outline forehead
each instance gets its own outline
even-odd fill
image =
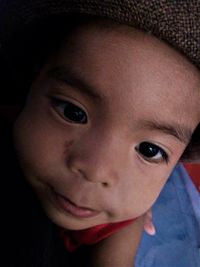
[[[73,32],[66,40],[61,50],[50,61],[48,68],[57,68],[57,76],[64,80],[68,76],[70,80],[72,75],[85,83],[85,87],[92,88],[93,93],[95,92],[105,101],[117,109],[121,105],[125,113],[133,115],[130,111],[130,108],[135,111],[140,109],[140,114],[143,118],[148,114],[154,117],[159,116],[158,111],[161,108],[161,115],[166,114],[168,119],[179,113],[178,120],[186,120],[194,119],[196,124],[199,120],[200,78],[199,71],[184,57],[171,47],[151,35],[132,28],[127,26],[110,25],[108,27],[103,23],[96,23],[76,28]],[[123,105],[126,101],[126,106]]]
[[[71,63],[70,58],[74,63],[74,60],[83,62],[88,61],[87,67],[84,71],[90,71],[90,68],[99,73],[108,75],[115,74],[123,69],[123,63],[126,68],[127,74],[135,72],[147,80],[149,75],[150,77],[153,71],[155,79],[162,75],[166,82],[170,83],[170,78],[176,77],[177,80],[184,79],[184,82],[194,87],[196,86],[196,80],[199,84],[200,76],[199,71],[183,56],[173,48],[150,34],[137,30],[132,27],[117,24],[99,20],[92,23],[77,26],[67,37],[61,50],[56,56],[59,64]],[[104,67],[112,65],[112,67],[108,73],[107,70],[103,73],[102,69],[99,63],[104,65]],[[140,69],[144,66],[147,68],[145,73]],[[98,75],[94,78],[98,81]]]

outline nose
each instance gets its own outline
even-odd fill
[[[127,147],[125,143],[125,139],[121,136],[101,134],[97,134],[92,136],[90,135],[87,137],[82,139],[74,145],[68,158],[68,167],[72,172],[82,176],[85,179],[91,182],[95,183],[99,183],[105,187],[110,187],[116,185],[119,181],[124,169],[127,168],[127,163],[129,162],[127,158],[130,153],[128,152]]]

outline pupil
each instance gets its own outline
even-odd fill
[[[84,113],[81,109],[70,103],[68,103],[65,107],[64,114],[68,119],[75,122],[83,123],[87,122],[86,121],[85,111]]]
[[[139,149],[140,153],[144,155],[145,157],[149,157],[150,158],[156,156],[159,151],[159,148],[157,146],[147,142],[143,142],[142,144],[141,142]]]

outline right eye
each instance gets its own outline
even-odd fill
[[[143,142],[136,146],[136,151],[145,159],[150,162],[158,163],[161,162],[168,162],[168,156],[166,152],[163,149],[156,145],[152,143],[148,142]]]
[[[73,123],[86,124],[87,122],[87,115],[85,111],[81,108],[74,104],[68,101],[64,101],[59,99],[53,98],[52,100],[52,104],[53,106],[59,114],[60,114],[68,121]]]

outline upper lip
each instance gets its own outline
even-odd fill
[[[72,198],[67,197],[62,194],[61,194],[56,191],[54,191],[55,193],[68,201],[73,205],[78,208],[92,211],[99,211],[97,210],[96,210],[90,207],[86,206],[79,205],[75,202],[73,202],[75,201],[70,199]]]

